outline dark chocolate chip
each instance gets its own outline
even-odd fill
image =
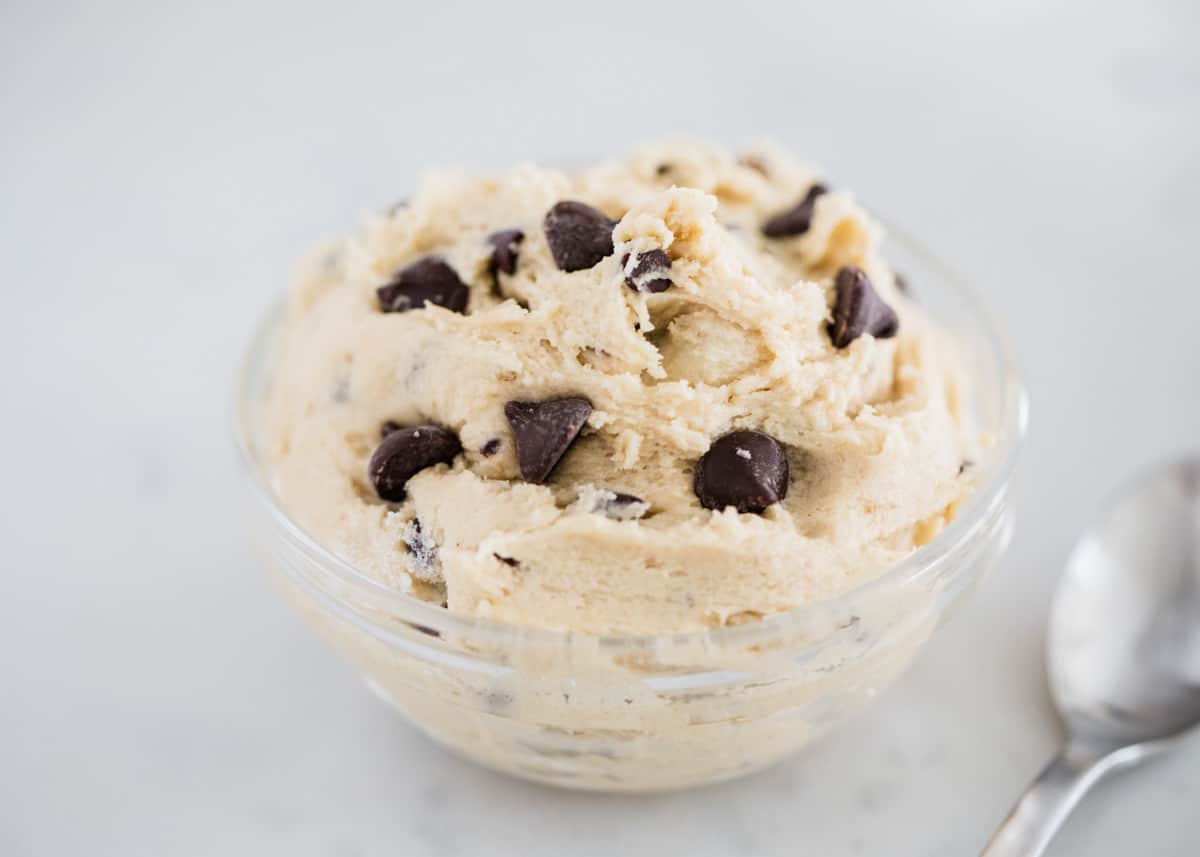
[[[581,430],[592,410],[591,403],[584,397],[567,397],[537,402],[509,401],[503,409],[513,432],[521,477],[528,482],[539,484],[544,482]]]
[[[389,420],[382,423],[380,430],[380,437],[384,438],[403,427],[400,424],[394,421]]]
[[[435,572],[441,567],[436,542],[423,530],[419,519],[413,519],[410,524],[405,527],[402,536],[402,540],[409,549],[414,563],[423,573],[430,574]]]
[[[880,338],[890,338],[898,332],[899,320],[894,310],[879,298],[866,274],[859,267],[847,266],[839,270],[835,280],[836,296],[832,322],[828,328],[833,345],[840,349],[846,347],[864,333]]]
[[[434,304],[459,313],[465,310],[470,290],[445,261],[435,256],[430,256],[421,259],[400,270],[388,284],[376,289],[381,309],[384,313],[403,312],[420,308],[428,304]]]
[[[454,432],[437,425],[424,425],[392,431],[384,438],[371,456],[368,466],[368,475],[380,499],[396,502],[404,500],[406,496],[405,486],[408,480],[419,471],[439,463],[449,463],[461,450],[460,441]]]
[[[415,630],[421,633],[437,638],[441,638],[441,633],[437,630],[421,624],[413,623],[411,627]]]
[[[809,188],[803,199],[792,208],[777,214],[767,220],[762,229],[763,233],[768,237],[775,238],[790,237],[804,234],[810,227],[817,199],[828,191],[825,185],[818,183]]]
[[[519,247],[524,239],[524,231],[517,229],[507,229],[494,232],[488,236],[487,240],[493,247],[489,267],[491,275],[495,279],[498,272],[510,275],[515,272],[517,264]]]
[[[614,252],[612,233],[615,223],[602,212],[581,202],[573,201],[563,201],[554,205],[547,213],[544,219],[544,230],[555,262],[560,270],[571,272],[590,268]]]
[[[520,564],[519,560],[509,557],[503,556],[497,553],[493,553],[493,557],[497,560],[511,567],[518,567]]]
[[[664,162],[657,165],[655,172],[657,176],[664,177],[670,174],[673,170],[673,166],[669,163]]]
[[[648,504],[641,498],[634,495],[622,492],[609,492],[599,499],[594,510],[614,520],[633,520],[643,517],[648,510]]]
[[[502,441],[498,438],[491,438],[484,443],[479,449],[479,453],[486,457],[494,456],[500,449],[502,445]]]
[[[625,282],[629,288],[642,293],[660,293],[671,287],[672,282],[669,278],[671,259],[663,249],[654,249],[649,251],[639,253],[632,271],[627,274]],[[622,268],[627,265],[629,258],[628,254],[622,258]]]
[[[739,512],[760,512],[785,498],[788,490],[788,463],[783,447],[772,437],[754,430],[737,430],[718,439],[700,459],[694,471],[694,490],[704,508],[719,510],[732,505]]]

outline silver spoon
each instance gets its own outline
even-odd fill
[[[1068,731],[1063,749],[1026,791],[983,852],[982,857],[1039,857],[1084,793],[1108,773],[1133,765],[1169,747],[1200,719],[1200,459],[1191,457],[1159,467],[1119,493],[1073,551],[1052,606],[1047,644],[1047,659],[1052,695]]]

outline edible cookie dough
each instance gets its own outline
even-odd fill
[[[267,410],[266,437],[276,493],[289,513],[319,540],[370,577],[454,611],[521,624],[604,633],[653,633],[742,623],[832,596],[877,574],[937,534],[971,486],[960,465],[973,453],[966,392],[950,339],[909,299],[878,250],[881,230],[847,192],[770,147],[741,158],[702,144],[661,144],[572,173],[523,165],[500,177],[430,175],[414,198],[369,221],[360,234],[322,249],[304,265],[293,293]]]

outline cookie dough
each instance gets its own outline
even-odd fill
[[[292,516],[322,542],[374,579],[457,612],[528,625],[615,634],[681,631],[740,623],[830,597],[881,572],[934,536],[972,487],[961,465],[974,452],[966,389],[954,346],[903,290],[878,251],[882,232],[851,196],[771,146],[739,159],[712,145],[672,143],[641,147],[626,158],[570,172],[524,165],[496,178],[433,173],[410,201],[369,220],[360,234],[322,249],[304,264],[292,295],[264,424],[276,494]]]

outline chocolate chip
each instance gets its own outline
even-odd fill
[[[387,285],[376,289],[381,309],[384,313],[403,312],[420,308],[428,304],[434,304],[459,313],[465,310],[470,290],[445,261],[435,256],[428,256],[400,270]]]
[[[549,210],[544,219],[544,230],[555,262],[560,270],[571,272],[591,268],[614,251],[612,233],[615,223],[599,210],[578,201],[563,201],[556,204]]]
[[[372,455],[368,465],[368,475],[380,499],[396,502],[404,500],[406,496],[405,486],[408,480],[419,471],[439,463],[449,463],[462,449],[456,433],[442,427],[434,425],[423,425],[409,428],[398,429],[386,435]]]
[[[503,556],[497,553],[493,553],[493,557],[497,560],[511,567],[519,567],[520,564],[519,560],[509,557]]]
[[[421,624],[414,623],[410,626],[415,630],[421,633],[437,638],[441,638],[441,633],[437,630]]]
[[[625,281],[627,286],[635,291],[646,293],[660,293],[671,287],[672,283],[669,277],[671,258],[661,249],[655,249],[637,254],[637,260],[632,271],[627,272]],[[626,268],[630,257],[627,253],[622,260],[622,267]]]
[[[502,445],[502,441],[498,438],[491,438],[484,443],[479,449],[479,453],[486,457],[494,456],[500,449]]]
[[[605,492],[602,496],[597,499],[594,510],[613,520],[634,520],[642,518],[649,509],[649,504],[641,498],[634,495],[622,492]]]
[[[519,247],[524,239],[524,232],[519,229],[507,229],[494,232],[488,236],[487,241],[494,247],[488,268],[494,280],[499,272],[510,275],[516,271]]]
[[[423,529],[418,519],[413,519],[404,526],[401,538],[410,551],[410,555],[419,572],[428,577],[435,577],[440,571],[441,566],[436,544]]]
[[[581,397],[567,397],[537,402],[509,401],[503,409],[513,432],[520,471],[523,479],[536,485],[544,482],[563,455],[576,438],[592,410],[591,402]]]
[[[700,459],[694,471],[694,490],[703,507],[718,510],[732,505],[739,512],[760,512],[785,498],[788,490],[788,463],[783,447],[772,437],[754,430],[737,430],[718,439]]]
[[[839,270],[835,280],[836,296],[832,322],[828,328],[833,345],[837,348],[844,348],[864,333],[880,338],[890,338],[897,333],[899,325],[898,317],[892,308],[882,301],[865,273],[857,267],[847,266]]]
[[[664,177],[670,174],[674,169],[672,165],[664,162],[657,165],[655,172],[657,176]]]
[[[601,514],[613,520],[624,521],[640,519],[648,513],[651,505],[638,496],[587,485],[578,489],[578,508],[582,511],[594,514]]]
[[[389,420],[382,423],[380,430],[380,437],[384,438],[401,428],[400,424],[394,421]]]
[[[762,229],[766,237],[777,238],[796,236],[806,233],[810,227],[817,199],[829,191],[825,185],[818,183],[809,188],[803,199],[792,208],[779,213],[767,220]]]

